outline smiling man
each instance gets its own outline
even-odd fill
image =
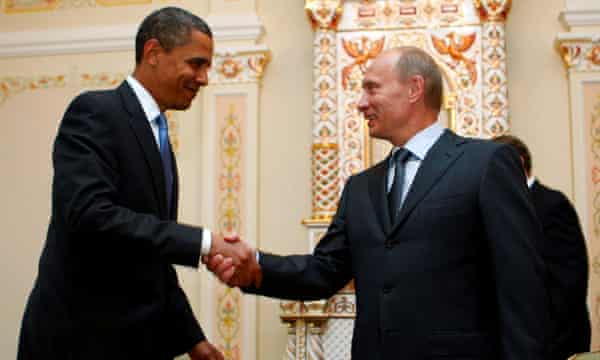
[[[442,76],[434,60],[422,50],[411,46],[387,50],[374,60],[364,75],[362,96],[357,107],[368,123],[371,136],[387,140],[395,146],[389,157],[371,168],[350,177],[343,190],[336,215],[312,254],[283,256],[260,252],[258,263],[232,267],[225,257],[215,256],[207,259],[209,268],[231,286],[243,286],[246,292],[288,299],[313,300],[331,297],[353,278],[356,289],[357,310],[352,343],[352,358],[385,360],[406,359],[541,360],[547,358],[549,322],[548,299],[545,287],[545,270],[534,245],[541,236],[541,230],[529,199],[518,157],[510,147],[483,140],[463,138],[442,127],[437,121],[442,99]]]
[[[147,359],[166,360],[186,352],[194,359],[223,359],[222,355],[207,341],[180,286],[172,264],[198,267],[200,256],[216,251],[227,253],[222,237],[202,228],[177,223],[178,184],[177,169],[168,136],[165,110],[187,110],[200,88],[208,84],[207,76],[213,54],[213,42],[210,29],[203,20],[183,9],[167,7],[150,14],[140,25],[135,44],[136,67],[132,75],[115,90],[84,92],[70,104],[60,125],[54,145],[53,158],[54,173],[52,196],[52,212],[45,245],[40,259],[38,275],[23,317],[18,356],[20,360],[39,359]]]

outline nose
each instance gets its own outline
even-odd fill
[[[208,84],[208,71],[209,71],[208,67],[202,67],[196,72],[195,81],[201,86],[207,86]]]
[[[363,112],[367,110],[368,104],[366,93],[363,91],[359,100],[357,106],[358,111]]]

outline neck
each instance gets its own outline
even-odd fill
[[[142,65],[138,65],[133,72],[132,75],[150,94],[156,102],[162,114],[166,110],[159,100],[158,92],[159,91],[155,90],[159,88],[154,80],[154,78],[150,72],[147,68]]]
[[[390,141],[394,146],[401,147],[405,145],[408,141],[418,133],[423,130],[430,126],[437,121],[438,117],[438,112],[427,109],[426,110],[418,113],[413,116],[407,121],[406,125],[401,128],[398,134],[397,134],[390,139]]]

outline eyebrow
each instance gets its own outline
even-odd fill
[[[378,85],[378,83],[372,80],[366,79],[364,79],[362,83],[362,87],[364,88],[369,87],[373,87]]]
[[[207,64],[210,66],[211,64],[211,60],[207,58],[203,57],[194,57],[192,58],[186,60],[186,61],[195,65],[200,66]]]

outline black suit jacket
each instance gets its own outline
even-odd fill
[[[533,203],[543,228],[544,237],[539,246],[542,255],[549,273],[549,287],[554,315],[557,325],[557,332],[554,337],[554,349],[555,359],[566,359],[572,354],[589,351],[591,331],[588,311],[586,303],[588,279],[588,259],[584,237],[575,210],[565,195],[558,191],[549,188],[535,181],[531,188],[531,195]]]
[[[345,186],[337,212],[326,234],[311,255],[280,256],[261,253],[263,281],[260,289],[245,289],[250,292],[283,298],[310,300],[330,297],[351,279],[355,279],[357,310],[352,346],[352,359],[476,359],[545,360],[549,322],[548,301],[544,284],[545,271],[533,242],[542,235],[528,193],[518,158],[511,148],[486,141],[467,139],[446,131],[432,147],[423,161],[408,193],[396,224],[390,224],[386,201],[387,160],[350,178]]]
[[[18,359],[166,359],[185,352],[204,337],[180,286],[172,263],[197,267],[203,235],[201,229],[175,223],[177,199],[168,210],[161,158],[149,124],[138,101],[129,85],[125,82],[115,90],[88,92],[77,97],[69,106],[60,125],[54,145],[53,158],[52,212],[45,245],[39,263],[38,275],[28,301],[23,319]],[[173,194],[177,194],[177,181],[174,181]]]

